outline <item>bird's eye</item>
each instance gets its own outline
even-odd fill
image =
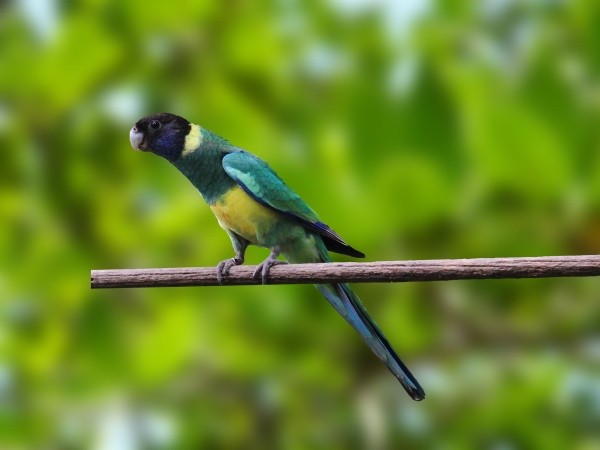
[[[156,120],[152,120],[154,121],[151,121],[150,126],[151,128],[156,130],[157,129],[160,127],[160,122]]]

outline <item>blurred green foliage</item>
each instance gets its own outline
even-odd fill
[[[291,286],[90,291],[88,277],[91,268],[212,265],[233,254],[228,239],[191,185],[164,160],[130,150],[127,131],[140,116],[159,111],[174,111],[264,158],[337,231],[372,260],[600,253],[600,70],[599,3],[592,1],[353,1],[242,0],[186,2],[22,0],[0,4],[0,149],[0,447],[5,448],[370,448],[592,449],[600,447],[600,287],[596,279],[510,280],[355,286],[368,308],[425,387],[429,398],[415,404],[346,324],[310,286]],[[250,264],[266,256],[262,249],[250,249]]]

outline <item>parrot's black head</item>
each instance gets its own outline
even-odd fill
[[[190,122],[179,116],[169,113],[158,113],[143,118],[137,121],[133,128],[130,131],[130,143],[135,150],[149,151],[165,158],[170,161],[174,161],[179,158],[184,148],[186,137],[191,130],[191,126]]]

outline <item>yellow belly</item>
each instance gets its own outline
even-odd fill
[[[210,207],[217,218],[219,223],[222,228],[231,230],[252,243],[261,245],[262,241],[261,237],[277,219],[277,213],[271,209],[257,202],[238,186],[230,190],[218,201]]]

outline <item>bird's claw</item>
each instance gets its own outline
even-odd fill
[[[266,260],[259,264],[253,273],[253,277],[256,278],[260,275],[261,277],[261,281],[263,285],[267,284],[269,272],[272,266],[288,264],[286,261],[279,260],[272,258],[267,258]]]
[[[242,264],[242,262],[236,257],[224,260],[219,263],[216,268],[217,278],[218,284],[222,284],[224,278],[226,278],[230,271],[231,267]]]

